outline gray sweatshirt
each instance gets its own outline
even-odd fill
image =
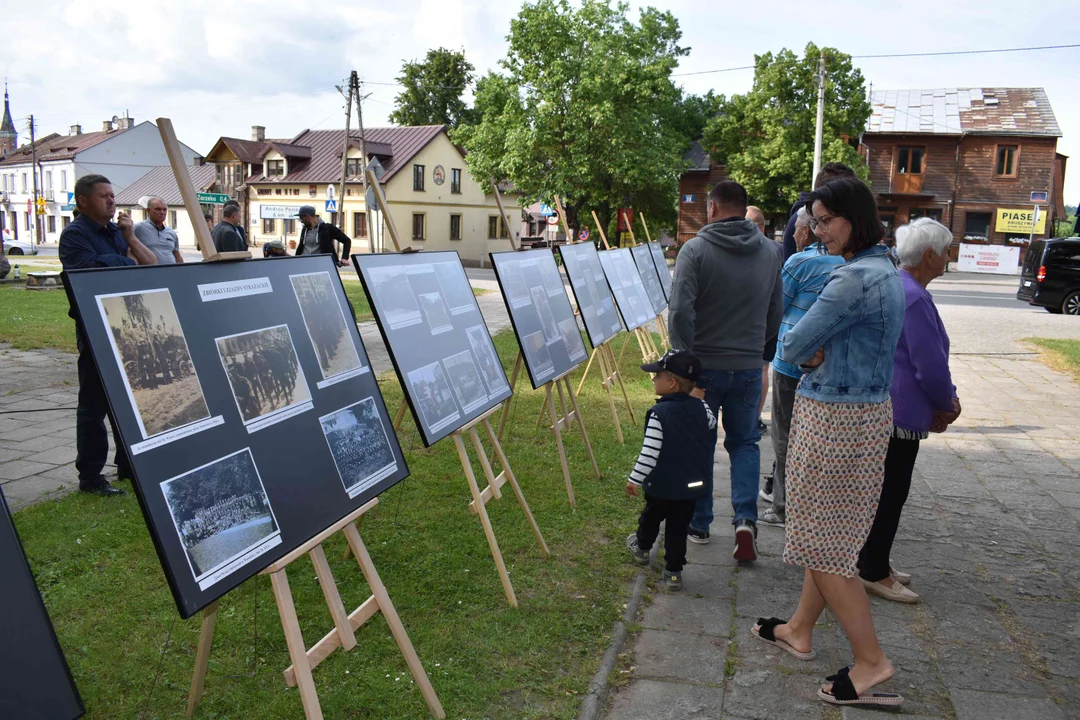
[[[676,260],[669,314],[669,327],[672,347],[691,351],[701,360],[703,369],[725,371],[761,370],[768,340],[774,342],[783,316],[782,257],[750,220],[730,219],[705,225],[696,236],[681,247]]]

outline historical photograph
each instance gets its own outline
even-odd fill
[[[508,386],[505,375],[495,351],[489,334],[485,326],[478,325],[467,329],[467,333],[472,351],[476,358],[489,392],[493,394]]]
[[[518,261],[504,262],[499,264],[499,278],[507,294],[511,306],[516,308],[524,306],[530,302],[530,295]]]
[[[629,307],[628,312],[628,320],[635,325],[639,325],[646,321],[647,317],[646,310],[635,293],[629,293],[628,296]]]
[[[576,361],[585,357],[586,352],[576,320],[572,317],[558,322],[559,330],[571,361]]]
[[[526,357],[535,378],[541,380],[551,374],[555,369],[542,332],[535,332],[522,338]]]
[[[483,382],[470,352],[467,350],[444,359],[442,362],[461,407],[466,413],[470,413],[487,403],[487,393]]]
[[[397,464],[382,420],[373,397],[369,397],[336,412],[320,418],[322,429],[346,491],[352,497],[395,471]]]
[[[97,297],[104,322],[110,331],[110,340],[141,427],[144,439],[208,418],[209,411],[169,290],[162,289],[139,292]]]
[[[621,327],[620,319],[615,311],[614,302],[610,294],[602,299],[601,305],[602,311],[609,320],[609,325],[611,332],[616,333],[620,331]]]
[[[366,271],[371,287],[377,309],[389,327],[395,330],[422,322],[422,317],[404,268],[399,266],[372,267]]]
[[[326,271],[308,274],[290,276],[293,289],[302,313],[309,338],[316,352],[323,378],[326,379],[361,367],[361,362],[350,333],[330,276]]]
[[[268,328],[216,339],[217,348],[244,423],[249,423],[263,416],[309,401],[311,397],[303,371],[299,363],[288,326],[280,325]]]
[[[434,263],[435,272],[447,304],[450,308],[451,314],[456,315],[473,310],[476,306],[471,286],[459,263]]]
[[[417,296],[432,334],[438,334],[452,330],[453,325],[440,293],[436,292],[422,293]]]
[[[559,334],[550,306],[547,296],[543,288],[538,287],[530,289],[530,294],[532,298],[533,304],[539,317],[545,338],[549,343],[558,340]]]
[[[430,431],[435,433],[460,417],[447,377],[440,363],[435,362],[428,365],[409,372],[407,376],[409,381],[412,397]]]
[[[245,449],[161,483],[162,491],[196,581],[200,581],[239,557],[280,536],[280,531],[260,477],[249,450]]]
[[[621,286],[628,288],[639,284],[641,280],[628,253],[620,253],[614,257],[612,263],[619,278]]]
[[[548,253],[538,258],[538,266],[542,281],[549,296],[556,296],[565,292],[561,274],[558,266],[555,262],[554,256]]]

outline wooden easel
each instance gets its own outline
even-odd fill
[[[378,179],[370,166],[366,170],[365,175],[366,185],[372,189],[377,205],[381,211],[395,249],[398,253],[402,251],[399,241],[399,235],[392,216],[390,212],[386,198]]]
[[[660,357],[661,353],[651,335],[651,331],[640,329],[638,341],[641,348],[644,362],[649,362]],[[631,221],[628,215],[624,212],[623,217],[626,223],[632,247],[637,245]],[[660,312],[655,317],[658,333],[665,343],[666,331]],[[626,347],[625,342],[620,355],[620,362]],[[644,226],[644,215],[639,213]],[[646,234],[648,235],[646,226]]]
[[[550,408],[551,426],[555,439],[570,505],[577,506],[563,440],[562,432],[576,422],[580,430],[596,478],[600,480],[601,476],[579,407],[569,379],[570,371],[561,376],[545,383],[543,387],[546,394],[542,404],[537,422],[537,428],[541,425],[546,411]],[[499,422],[497,436],[501,443],[503,436],[511,405],[514,396],[510,396],[504,403]],[[511,388],[516,391],[516,383],[524,361],[523,354],[519,351],[511,377]],[[562,415],[558,414],[554,400],[553,385],[558,396]],[[569,400],[571,411],[567,412],[567,396]]]
[[[661,342],[664,348],[671,349],[670,336],[662,313],[657,315],[656,320]],[[648,229],[645,217],[643,212],[638,212],[639,216],[641,220],[648,244],[652,244],[651,236]],[[665,273],[667,271],[665,266]]]
[[[309,720],[317,720],[323,717],[311,671],[340,646],[347,652],[357,646],[355,632],[380,610],[432,715],[442,720],[445,713],[416,653],[356,527],[356,522],[379,503],[376,497],[265,569],[261,574],[269,575],[292,664],[283,673],[288,687],[298,687],[305,716]],[[335,628],[308,650],[303,638],[286,572],[287,567],[306,553],[311,557],[319,584],[334,621]],[[351,613],[347,614],[321,544],[338,531],[342,531],[373,595]],[[215,602],[204,609],[194,672],[187,707],[187,717],[192,718],[202,696],[219,604]]]
[[[490,181],[490,186],[495,198],[502,220],[506,225],[507,229],[507,233],[509,237],[511,249],[516,250],[520,248],[514,239],[512,227],[509,216],[506,212],[502,200],[502,196],[493,177]]]
[[[613,386],[617,383],[621,390],[632,424],[636,425],[636,420],[621,373],[616,365],[613,351],[610,349],[610,340],[595,347],[592,352],[576,391],[579,396],[585,384],[589,372],[594,360],[599,360],[599,367],[601,374],[601,383],[607,393],[618,440],[623,445],[624,440],[614,395]]]

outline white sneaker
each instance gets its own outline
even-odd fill
[[[773,493],[766,493],[765,489],[760,489],[758,497],[763,501],[769,503],[773,503]]]

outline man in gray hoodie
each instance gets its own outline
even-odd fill
[[[781,256],[753,223],[746,219],[747,191],[737,183],[725,181],[711,189],[708,200],[708,224],[680,248],[676,262],[669,313],[671,347],[693,352],[703,363],[702,379],[699,384],[707,404],[722,420],[731,468],[731,494],[734,516],[736,561],[756,560],[757,495],[760,466],[758,407],[761,390],[761,364],[769,338],[775,341],[783,315]],[[707,543],[713,515],[711,486],[708,496],[698,501],[689,531],[689,539],[700,544]]]

